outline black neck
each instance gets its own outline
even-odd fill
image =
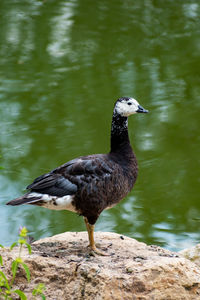
[[[130,150],[132,154],[132,147],[131,149],[128,133],[128,118],[120,115],[115,112],[113,114],[111,132],[111,153],[118,152],[124,152],[122,153],[130,152]]]

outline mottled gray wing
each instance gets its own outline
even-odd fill
[[[64,177],[60,174],[58,174],[50,172],[51,173],[45,174],[35,179],[32,184],[31,184],[26,188],[34,192],[45,194],[49,194],[49,195],[61,197],[67,195],[71,195],[75,194],[77,190],[77,186],[71,182],[71,181]]]
[[[53,172],[58,173],[67,178],[73,183],[75,183],[79,185],[81,185],[85,183],[89,183],[93,181],[93,179],[99,181],[103,180],[104,176],[109,176],[112,172],[112,166],[110,162],[109,162],[105,159],[106,155],[101,154],[99,155],[92,155],[78,158],[73,160],[54,170]]]
[[[104,155],[92,155],[90,156],[82,157],[72,160],[65,164],[55,169],[49,173],[43,175],[35,179],[27,188],[32,191],[44,194],[48,194],[53,196],[57,196],[61,197],[67,195],[72,195],[76,193],[79,187],[86,184],[91,182],[94,179],[98,181],[103,180],[104,176],[111,174],[112,170],[108,163],[103,159]]]

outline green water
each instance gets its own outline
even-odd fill
[[[15,240],[20,225],[25,225],[36,239],[67,231],[78,231],[85,230],[82,218],[72,213],[52,211],[43,208],[26,206],[14,207],[4,206],[7,201],[22,194],[26,186],[36,177],[75,157],[93,153],[109,152],[110,125],[114,101],[121,96],[131,96],[137,99],[141,105],[150,110],[149,114],[132,116],[129,120],[129,128],[130,138],[139,162],[139,176],[134,189],[121,203],[111,210],[103,212],[96,224],[96,230],[118,232],[147,243],[160,245],[170,249],[177,250],[194,245],[200,241],[200,158],[199,154],[200,142],[200,2],[196,0],[161,1],[105,0],[97,1],[85,0],[57,1],[21,0],[9,1],[1,0],[0,7],[0,165],[4,167],[0,172],[0,243],[8,245]]]

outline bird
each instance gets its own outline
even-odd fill
[[[39,206],[55,210],[69,210],[83,216],[88,234],[89,246],[91,253],[99,255],[109,255],[103,251],[99,250],[95,244],[94,233],[95,224],[103,210],[111,208],[124,198],[130,192],[134,185],[138,174],[138,167],[137,160],[130,143],[128,131],[128,117],[133,114],[140,113],[148,113],[148,110],[144,109],[133,97],[121,97],[115,102],[113,112],[111,127],[110,148],[110,152],[106,154],[94,154],[75,158],[45,174],[38,177],[27,187],[27,193],[15,199],[8,202],[7,205],[17,206],[23,204],[27,204]]]

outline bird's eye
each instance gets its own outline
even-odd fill
[[[130,102],[126,103],[129,105],[132,105],[132,103]]]

